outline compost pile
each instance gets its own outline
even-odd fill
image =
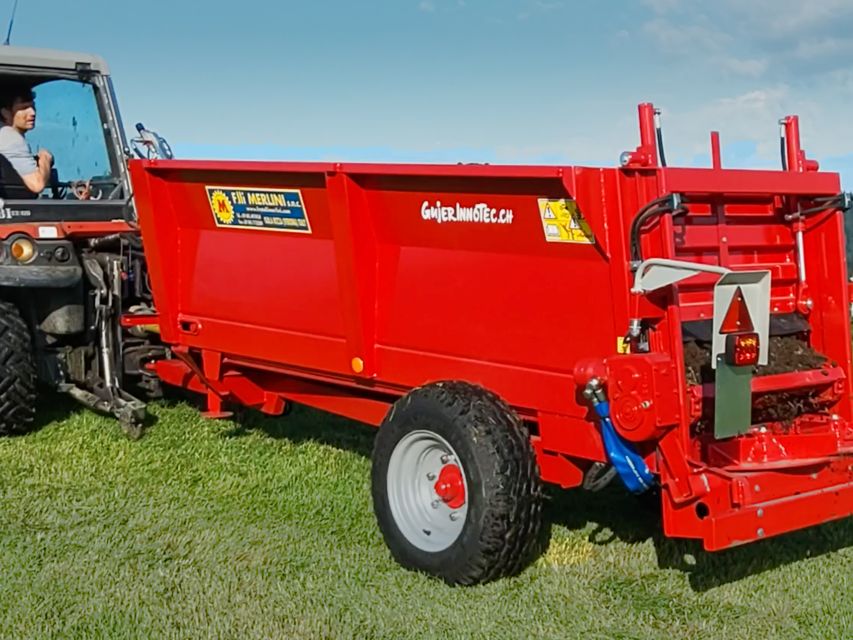
[[[827,361],[826,357],[813,350],[802,338],[796,335],[771,337],[767,365],[755,367],[754,371],[756,376],[763,376],[818,369]],[[806,389],[790,392],[778,392],[768,393],[756,398],[753,407],[752,423],[774,422],[789,423],[799,415],[819,411],[822,407],[815,391]],[[689,384],[714,383],[714,372],[711,366],[711,344],[691,340],[684,345],[686,377]],[[713,413],[713,398],[710,402],[703,403],[703,414],[700,423],[708,423]]]

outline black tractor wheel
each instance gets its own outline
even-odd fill
[[[30,332],[17,307],[7,301],[0,301],[0,435],[22,434],[32,428],[35,412],[37,375]]]
[[[395,559],[402,565],[440,578],[450,584],[479,584],[520,572],[533,558],[540,545],[542,493],[537,465],[527,429],[511,408],[496,395],[480,387],[462,382],[437,382],[414,390],[394,404],[377,433],[373,454],[372,491],[375,514],[386,543]]]

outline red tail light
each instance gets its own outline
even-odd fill
[[[729,335],[726,342],[726,362],[731,365],[738,366],[753,366],[758,364],[759,358],[759,336],[755,333],[745,333],[747,334]]]

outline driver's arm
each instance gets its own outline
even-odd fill
[[[34,193],[40,193],[49,185],[52,161],[53,159],[52,154],[45,149],[40,149],[38,153],[37,170],[26,175],[21,176],[23,181],[28,189]]]

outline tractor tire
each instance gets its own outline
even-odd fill
[[[393,405],[377,433],[372,460],[372,493],[374,509],[382,535],[394,558],[404,567],[436,576],[449,584],[473,585],[516,574],[526,567],[541,547],[542,489],[536,460],[527,429],[512,409],[495,394],[472,384],[450,380],[416,388]]]
[[[16,305],[0,300],[0,436],[25,433],[32,428],[35,415],[37,375],[30,332]]]

